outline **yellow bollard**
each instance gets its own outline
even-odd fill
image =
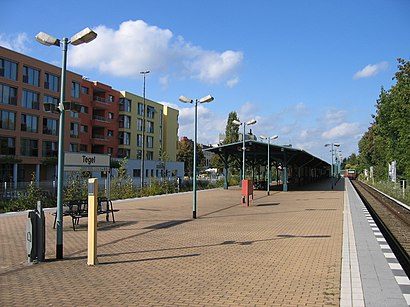
[[[98,186],[98,182],[97,178],[90,178],[88,181],[88,258],[87,263],[90,267],[90,265],[95,265],[98,263],[97,256],[97,208]]]

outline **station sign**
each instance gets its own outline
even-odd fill
[[[73,152],[67,153],[66,151],[64,158],[64,171],[77,171],[81,172],[90,171],[90,172],[95,171],[109,171],[110,167],[110,155],[99,154],[85,153],[71,153]]]

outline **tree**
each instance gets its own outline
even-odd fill
[[[233,111],[229,113],[226,126],[225,133],[225,139],[223,143],[224,144],[229,144],[234,143],[239,141],[239,126],[232,123],[233,120],[239,121],[239,119],[236,112],[234,111]]]
[[[194,144],[193,140],[187,139],[189,138],[183,137],[179,142],[177,157],[177,161],[184,162],[184,164],[185,174],[191,177],[192,177],[193,173],[193,160]],[[203,153],[201,148],[197,143],[197,166],[203,164],[205,160],[204,154]]]
[[[395,74],[394,78],[397,82],[392,88],[386,91],[383,87],[376,103],[376,114],[373,115],[374,121],[371,126],[359,142],[359,149],[361,161],[375,167],[375,176],[380,178],[386,176],[387,167],[388,163],[394,160],[397,160],[397,172],[398,176],[410,178],[410,78],[410,62],[404,60],[399,58],[398,70]]]

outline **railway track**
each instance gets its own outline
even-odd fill
[[[368,210],[396,256],[407,276],[410,276],[410,211],[391,199],[380,193],[364,183],[353,179],[351,182],[366,206]]]

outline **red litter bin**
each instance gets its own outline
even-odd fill
[[[249,199],[251,195],[252,197],[252,206],[254,202],[253,199],[254,199],[253,192],[253,181],[251,180],[242,180],[242,203],[246,204],[246,206],[249,206]]]

